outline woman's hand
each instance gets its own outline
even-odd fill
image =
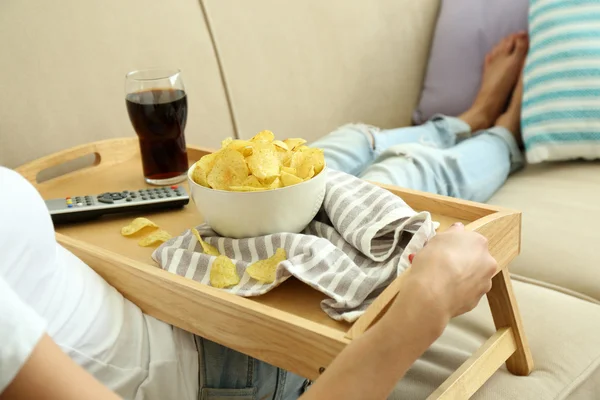
[[[478,303],[483,295],[491,289],[492,284],[491,280],[497,271],[497,261],[489,254],[487,239],[478,233],[466,230],[462,224],[455,224],[446,231],[435,236],[420,252],[415,255],[411,268],[407,271],[406,284],[410,286],[414,285],[421,291],[421,295],[430,301],[433,307],[439,310],[449,319],[472,310]]]

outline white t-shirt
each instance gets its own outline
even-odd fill
[[[35,189],[16,172],[0,167],[0,393],[10,383],[33,349],[45,330],[68,355],[105,385],[125,399],[165,400],[169,399],[196,400],[198,395],[198,356],[192,335],[146,315],[135,305],[126,299],[85,264],[55,241],[52,222],[42,199]]]

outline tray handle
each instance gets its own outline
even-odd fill
[[[137,138],[121,138],[106,140],[85,144],[67,149],[38,159],[30,162],[15,169],[30,182],[35,185],[41,183],[39,178],[41,173],[50,169],[64,167],[59,176],[99,166],[108,166],[122,162],[136,154],[137,148]],[[87,164],[83,167],[68,168],[67,164],[91,154],[94,154],[94,160],[91,165]]]

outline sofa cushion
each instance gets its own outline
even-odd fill
[[[600,158],[600,103],[597,98],[600,91],[600,1],[581,1],[535,0],[531,2],[530,17],[530,48],[524,75],[524,92],[522,116],[523,137],[527,153],[527,159],[531,163],[582,158],[591,159]]]
[[[247,139],[262,129],[272,130],[279,137],[303,137],[312,141],[349,122],[363,122],[386,128],[410,125],[412,111],[417,103],[438,8],[439,0],[326,0],[281,1],[267,0],[240,1],[236,0],[203,0],[229,92],[233,114],[240,136]]]
[[[529,0],[447,0],[442,2],[434,37],[422,94],[419,105],[414,114],[414,121],[421,124],[438,113],[454,116],[461,114],[470,107],[475,98],[481,82],[485,55],[504,37],[514,32],[527,30],[527,15]]]
[[[600,329],[600,306],[553,290],[528,283],[513,280],[515,294],[521,310],[525,331],[529,341],[535,366],[530,376],[522,377],[511,375],[504,366],[492,376],[472,398],[473,400],[524,399],[594,399],[600,391],[600,347],[598,343],[598,333]],[[493,334],[494,328],[487,301],[483,300],[474,311],[453,320],[442,336],[411,369],[406,376],[397,386],[391,399],[424,399],[437,387]]]
[[[14,167],[48,154],[77,145],[98,140],[135,135],[126,111],[124,95],[124,79],[127,71],[151,67],[173,67],[182,69],[190,106],[186,134],[188,144],[217,146],[223,138],[234,134],[215,55],[200,6],[196,1],[165,2],[161,0],[93,1],[65,0],[60,3],[8,1],[0,5],[0,72],[3,76],[0,95],[0,165]]]
[[[600,247],[598,243],[598,230],[600,226],[600,162],[582,162],[530,165],[523,171],[512,176],[500,191],[493,196],[489,203],[523,211],[523,218],[521,254],[511,265],[511,272],[547,282],[573,290],[600,300]]]

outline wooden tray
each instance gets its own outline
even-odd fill
[[[165,271],[157,267],[151,258],[152,249],[139,247],[135,240],[122,237],[119,230],[133,217],[120,215],[77,225],[57,227],[57,240],[85,262],[146,313],[175,326],[311,379],[315,379],[351,340],[361,334],[379,318],[396,295],[401,276],[387,288],[360,319],[352,325],[332,320],[321,309],[319,304],[325,295],[294,279],[289,280],[268,294],[254,298],[242,298]],[[521,214],[515,211],[398,188],[384,187],[401,197],[414,209],[430,211],[443,230],[458,220],[489,238],[490,251],[500,266],[488,298],[497,332],[431,395],[430,399],[460,399],[470,397],[504,362],[513,374],[528,375],[533,365],[514,296],[507,267],[509,263],[520,251],[520,234]],[[103,141],[77,147],[34,161],[16,169],[35,185],[45,199],[100,193],[107,191],[137,190],[148,186],[142,178],[141,163],[136,137]],[[192,203],[180,210],[152,213],[151,219],[175,236],[203,221]],[[37,182],[42,171],[94,154],[91,165],[44,182]],[[194,162],[211,150],[189,146],[189,162]]]

